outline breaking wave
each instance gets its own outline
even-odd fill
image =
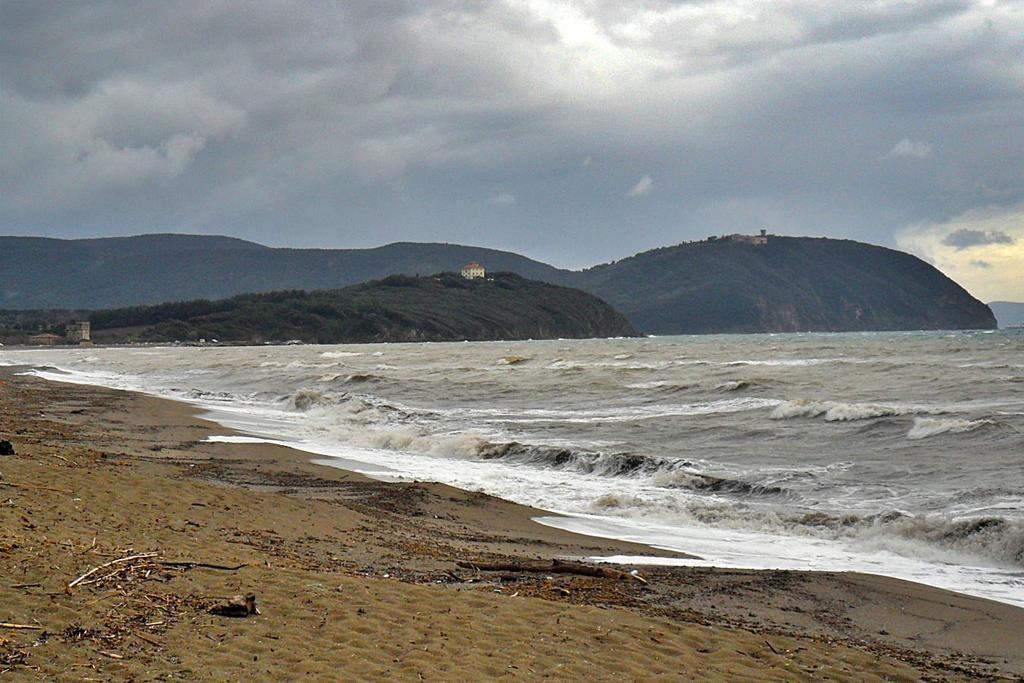
[[[484,459],[499,459],[520,464],[570,470],[578,473],[612,477],[639,476],[650,477],[653,485],[667,489],[684,489],[705,493],[720,493],[750,495],[776,495],[786,493],[786,489],[776,486],[762,486],[740,480],[703,474],[694,470],[695,464],[688,460],[651,457],[633,453],[607,453],[523,444],[517,442],[499,443],[482,442],[477,455]]]
[[[483,459],[495,459],[529,465],[570,470],[584,474],[593,474],[605,476],[631,476],[654,473],[669,467],[686,465],[688,461],[671,461],[628,453],[608,453],[526,444],[514,442],[496,443],[482,442],[476,455]]]
[[[781,495],[789,492],[781,486],[755,484],[740,480],[703,474],[688,470],[675,470],[668,472],[660,472],[653,477],[655,484],[667,488],[685,489],[705,493],[722,493],[752,495]]]
[[[659,390],[668,393],[681,391],[692,388],[697,385],[691,382],[684,382],[664,380],[652,380],[650,381],[631,383],[624,386],[629,389],[650,391],[651,390]]]
[[[922,439],[941,434],[951,433],[956,434],[971,432],[982,427],[995,424],[992,420],[984,419],[973,420],[961,419],[949,419],[915,418],[914,424],[907,434],[907,438],[915,440]]]
[[[937,412],[932,409],[918,406],[902,406],[867,403],[852,403],[833,401],[823,401],[800,399],[785,402],[775,407],[770,416],[773,420],[780,420],[798,418],[813,418],[822,417],[827,421],[851,421],[894,416]]]
[[[362,383],[379,381],[381,378],[376,375],[369,373],[353,373],[344,378],[344,383]]]
[[[365,425],[385,424],[408,421],[410,415],[408,410],[373,397],[312,389],[301,389],[290,395],[280,398],[278,403],[293,411],[305,413],[319,411],[332,418]]]
[[[954,518],[942,515],[911,515],[896,511],[866,515],[813,512],[800,514],[767,505],[740,507],[726,501],[696,498],[655,500],[633,494],[605,493],[592,502],[593,511],[645,519],[658,518],[684,524],[694,524],[711,527],[844,541],[865,549],[884,550],[907,557],[926,558],[941,562],[974,563],[981,559],[984,563],[1017,568],[1024,567],[1024,523],[996,516]]]
[[[718,384],[715,388],[716,391],[723,392],[730,392],[751,389],[759,386],[759,383],[753,380],[732,380]]]
[[[1024,524],[993,516],[960,519],[932,516],[913,516],[896,513],[869,518],[870,525],[862,540],[884,543],[889,537],[924,543],[971,556],[976,556],[1019,567],[1024,566]]]
[[[609,452],[507,441],[497,441],[478,433],[435,433],[437,414],[387,403],[371,396],[311,389],[303,389],[278,400],[289,410],[314,415],[318,422],[342,429],[348,443],[375,448],[466,459],[496,460],[534,467],[560,469],[582,474],[606,477],[635,477],[650,478],[650,483],[659,488],[689,490],[695,492],[746,495],[775,495],[785,493],[782,487],[761,485],[697,472],[694,463],[686,459],[657,457],[627,452]],[[586,419],[609,419],[611,415],[588,415]],[[712,412],[711,407],[701,405],[695,408],[701,412]],[[471,412],[487,413],[487,409],[476,409]],[[746,400],[740,399],[742,407],[747,407]],[[742,408],[731,405],[726,410]]]

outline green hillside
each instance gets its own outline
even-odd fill
[[[487,279],[467,280],[456,274],[445,273],[429,277],[392,276],[385,279],[333,291],[286,291],[244,295],[216,301],[200,300],[93,312],[90,317],[96,341],[192,341],[203,339],[244,343],[295,340],[311,343],[497,340],[633,336],[637,333],[624,317],[601,300],[581,291],[525,279],[510,273],[495,273]]]

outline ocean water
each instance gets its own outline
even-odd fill
[[[738,567],[868,571],[909,579],[1024,606],[1024,330],[949,332],[699,336],[572,341],[241,347],[154,347],[0,350],[0,364],[33,365],[46,378],[138,390],[202,405],[212,419],[250,435],[226,440],[270,440],[305,449],[320,461],[386,478],[442,481],[570,516],[542,519],[547,524],[689,552],[701,558],[682,563]]]

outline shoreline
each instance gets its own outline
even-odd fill
[[[105,477],[130,483],[128,497],[156,515],[148,522],[128,514],[114,499],[93,496],[89,503],[123,535],[181,542],[197,551],[257,549],[268,556],[266,570],[278,564],[331,581],[386,582],[390,590],[426,590],[422,605],[473,597],[519,613],[557,607],[571,621],[596,608],[602,617],[675,629],[710,629],[708,637],[759,643],[759,657],[732,655],[712,658],[720,673],[736,674],[751,665],[778,666],[821,655],[820,668],[841,649],[854,678],[881,676],[1019,676],[1024,674],[1024,655],[1015,648],[1024,629],[1024,609],[918,584],[865,574],[638,566],[648,585],[575,577],[553,581],[523,574],[502,581],[483,571],[472,577],[456,560],[545,559],[568,556],[671,554],[644,545],[576,535],[534,521],[546,512],[439,484],[377,482],[352,472],[309,462],[307,452],[265,444],[204,442],[207,436],[231,431],[197,417],[202,408],[142,394],[14,376],[14,367],[0,368],[1,438],[13,441],[19,455],[0,459],[6,481],[78,491],[83,484],[102,488]],[[54,510],[35,508],[28,515],[0,514],[0,528],[8,538],[74,535],[83,546],[91,537],[73,515],[38,523]],[[49,615],[45,599],[33,590],[0,587],[0,619],[11,622]],[[680,645],[668,660],[690,672],[708,664],[706,653]],[[210,501],[220,495],[247,509],[249,516],[239,519],[229,511],[212,515]],[[59,588],[51,576],[35,576],[20,563],[19,582]],[[195,634],[196,619],[217,619],[202,614],[176,624],[184,643]],[[2,488],[0,498],[14,500],[17,509],[31,505],[23,490]],[[193,571],[173,581],[223,581],[225,577]],[[225,546],[232,527],[251,542]],[[654,671],[652,661],[634,653],[641,673]],[[11,634],[0,631],[0,653],[14,641]],[[263,575],[254,584],[287,591]],[[629,641],[611,649],[621,655],[639,642]],[[288,622],[305,639],[308,625]],[[117,547],[148,550],[137,540]],[[108,658],[104,664],[132,668],[122,660]],[[292,645],[300,650],[312,647],[300,639]],[[777,639],[795,639],[796,645],[779,645]],[[181,658],[162,632],[158,637]],[[874,666],[897,667],[884,674]],[[346,552],[330,554],[341,543]],[[281,610],[265,610],[267,619]]]
[[[756,532],[734,531],[725,542],[714,531],[702,536],[700,532],[677,537],[677,531],[659,524],[645,525],[597,515],[545,508],[543,504],[503,497],[502,490],[486,490],[486,485],[477,488],[477,482],[437,481],[429,471],[422,480],[404,470],[394,478],[376,477],[383,481],[430,482],[447,485],[463,491],[478,490],[501,499],[537,510],[536,522],[570,533],[641,546],[648,557],[684,558],[689,561],[663,563],[670,566],[710,567],[743,571],[807,571],[875,574],[875,567],[893,559],[882,556],[863,559],[840,548],[830,556],[824,553],[813,562],[806,559],[794,561],[787,553],[776,556],[773,546],[787,539]],[[139,393],[151,398],[170,401],[188,407],[194,418],[218,425],[226,439],[239,439],[254,443],[264,442],[303,453],[309,463],[348,471],[352,470],[371,477],[390,468],[370,458],[360,461],[358,452],[339,451],[331,446],[275,434],[277,416],[272,417],[269,429],[264,432],[260,422],[241,417],[231,407],[199,399],[148,393],[131,385],[119,390]],[[947,576],[942,564],[920,563],[916,567],[912,561],[879,575],[1024,608],[1024,598],[991,589],[969,576]],[[103,386],[81,381],[73,374],[66,379],[45,371],[40,377],[45,380],[94,387]],[[733,547],[747,547],[743,551],[735,552]],[[593,561],[602,561],[600,556],[587,558]],[[632,556],[615,553],[616,557],[627,558]]]

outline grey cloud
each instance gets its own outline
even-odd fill
[[[973,266],[977,268],[988,270],[994,268],[990,262],[983,260],[973,260],[969,263]]]
[[[1007,2],[856,3],[803,0],[778,5],[747,0],[695,3],[646,0],[551,3],[434,1],[168,2],[0,2],[0,232],[66,236],[173,230],[226,233],[277,244],[365,246],[401,239],[464,241],[516,249],[565,265],[581,265],[707,234],[765,227],[784,234],[828,234],[891,244],[893,232],[911,223],[940,221],[983,203],[1024,199],[1024,98],[1019,87],[1021,18]],[[879,156],[928,158],[928,163],[893,162]],[[644,201],[622,201],[631,187]],[[926,141],[941,141],[941,156]]]
[[[952,232],[943,238],[942,244],[960,250],[978,246],[982,246],[994,244],[1013,244],[1015,240],[1012,236],[1000,231],[983,231],[963,228]]]

